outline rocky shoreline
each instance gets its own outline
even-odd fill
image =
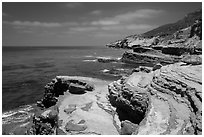
[[[12,134],[20,134],[35,135],[39,134],[44,135],[61,135],[65,134],[74,135],[80,134],[111,135],[117,134],[128,135],[164,134],[202,134],[202,77],[200,74],[202,71],[202,65],[190,65],[182,62],[164,66],[160,64],[155,65],[153,68],[145,71],[143,67],[134,70],[130,76],[124,76],[120,79],[114,82],[88,78],[80,77],[62,76],[58,76],[45,86],[45,94],[43,99],[38,103],[39,109],[32,117],[30,121],[22,124],[14,130]],[[50,93],[53,93],[56,97],[51,98],[46,98],[46,94]],[[53,102],[53,98],[57,100],[52,106],[46,106],[49,101]],[[52,87],[56,90],[50,92],[46,91]],[[102,127],[99,125],[105,125]]]
[[[146,74],[139,72],[134,73],[126,79],[121,79],[113,83],[109,84],[109,95],[113,103],[117,104],[115,107],[123,111],[132,123],[138,124],[138,129],[131,131],[131,134],[185,134],[202,134],[202,76],[198,74],[202,71],[202,65],[195,66],[187,65],[184,63],[178,63],[176,64],[164,66],[161,68]],[[143,114],[139,123],[127,115],[135,111],[136,113],[131,115],[140,118],[138,114]],[[141,111],[138,113],[138,108]]]
[[[37,102],[38,109],[32,119],[14,129],[12,134],[47,135],[76,135],[81,134],[88,135],[92,134],[97,135],[150,135],[154,134],[161,135],[202,135],[202,42],[202,20],[196,19],[194,22],[187,26],[174,32],[167,36],[163,34],[150,37],[145,37],[141,35],[134,35],[107,45],[108,47],[119,48],[125,48],[133,51],[127,51],[123,54],[121,59],[103,58],[97,58],[98,62],[104,63],[119,62],[134,64],[140,64],[141,66],[132,70],[105,70],[106,73],[115,74],[124,73],[118,81],[104,81],[92,78],[65,76],[58,76],[45,86],[45,91],[42,100]],[[142,66],[145,64],[153,64],[153,68]]]

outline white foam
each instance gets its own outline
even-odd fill
[[[95,57],[91,55],[87,55],[83,57],[90,58]]]
[[[116,58],[118,57],[106,56],[99,56],[95,58],[100,59],[109,60],[107,59],[119,60],[117,61],[121,60],[121,57]]]
[[[110,59],[114,57],[109,56],[99,56],[95,58],[100,59]]]
[[[10,111],[8,112],[6,112],[2,114],[2,118],[5,118],[13,115],[17,113],[18,112]]]
[[[101,71],[105,73],[111,71],[107,69],[105,69]]]
[[[80,80],[93,82],[100,81],[106,81],[104,80],[103,80],[95,78],[89,77],[75,76],[55,76],[58,78],[67,80],[65,79],[73,79]]]
[[[29,118],[32,113],[30,113],[28,112],[34,108],[30,105],[26,105],[24,106],[20,106],[19,109],[11,111],[5,112],[2,114],[2,124],[7,124],[11,123],[22,122],[26,120],[28,118]]]
[[[98,60],[95,59],[93,60],[83,60],[83,62],[96,62]]]

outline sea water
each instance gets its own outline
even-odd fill
[[[89,77],[96,78],[104,80],[115,80],[121,77],[114,75],[108,75],[104,73],[108,70],[115,69],[124,69],[136,67],[134,66],[119,62],[103,63],[97,62],[97,57],[112,58],[121,58],[125,50],[108,48],[104,46],[73,46],[61,47],[55,46],[57,47],[3,47],[2,50],[2,100],[3,122],[7,123],[11,119],[11,117],[16,115],[22,117],[22,119],[27,116],[28,111],[31,111],[33,106],[36,102],[42,98],[44,91],[44,86],[54,78],[58,75],[77,76]]]

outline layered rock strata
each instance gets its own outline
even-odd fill
[[[121,40],[117,40],[117,41],[106,45],[106,46],[111,47],[128,49],[132,49],[131,53],[130,51],[124,53],[121,59],[122,62],[135,64],[136,63],[143,64],[150,63],[154,64],[158,63],[165,64],[170,64],[175,63],[181,61],[182,58],[184,58],[189,55],[198,55],[198,56],[202,54],[202,23],[201,14],[202,16],[201,10],[199,10],[194,13],[188,14],[191,16],[187,16],[182,20],[177,22],[174,31],[170,31],[173,29],[168,25],[163,27],[159,27],[157,31],[157,29],[148,32],[153,36],[149,37],[144,36],[147,34],[133,35],[129,36]],[[167,30],[163,32],[162,28]],[[180,25],[183,27],[178,27],[178,25]],[[161,32],[157,33],[159,29]],[[165,35],[161,34],[163,33],[167,33]],[[188,19],[187,23],[186,19]]]
[[[119,119],[122,121],[129,120],[132,124],[136,124],[139,126],[133,131],[128,129],[128,134],[148,134],[202,134],[202,76],[200,75],[202,71],[202,65],[187,65],[184,63],[176,63],[178,64],[169,65],[156,69],[150,73],[135,72],[127,78],[123,78],[110,84],[109,87],[109,97],[111,104],[119,110],[118,113],[124,119]],[[127,117],[122,116],[125,111]]]
[[[122,57],[122,62],[134,64],[155,64],[159,63],[166,64],[170,64],[180,61],[180,60],[182,57],[166,55],[164,54],[157,54],[141,53],[129,52],[125,52]]]

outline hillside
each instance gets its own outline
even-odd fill
[[[189,41],[191,41],[193,36],[195,35],[199,38],[193,38],[193,39],[197,39],[193,42],[200,41],[195,44],[197,47],[197,43],[201,48],[202,30],[202,11],[201,9],[194,12],[188,14],[182,19],[174,23],[164,25],[149,31],[142,34],[137,34],[129,36],[123,39],[112,42],[106,45],[106,46],[116,48],[122,48],[133,49],[133,48],[142,46],[143,47],[162,46],[166,46],[174,44],[173,46],[184,46],[189,45]]]
[[[150,37],[163,36],[167,36],[172,34],[181,29],[186,28],[190,26],[197,20],[203,19],[202,18],[202,10],[200,10],[202,9],[198,10],[194,12],[188,14],[182,19],[174,23],[166,24],[154,29],[149,31],[142,34],[142,36],[152,38]]]

